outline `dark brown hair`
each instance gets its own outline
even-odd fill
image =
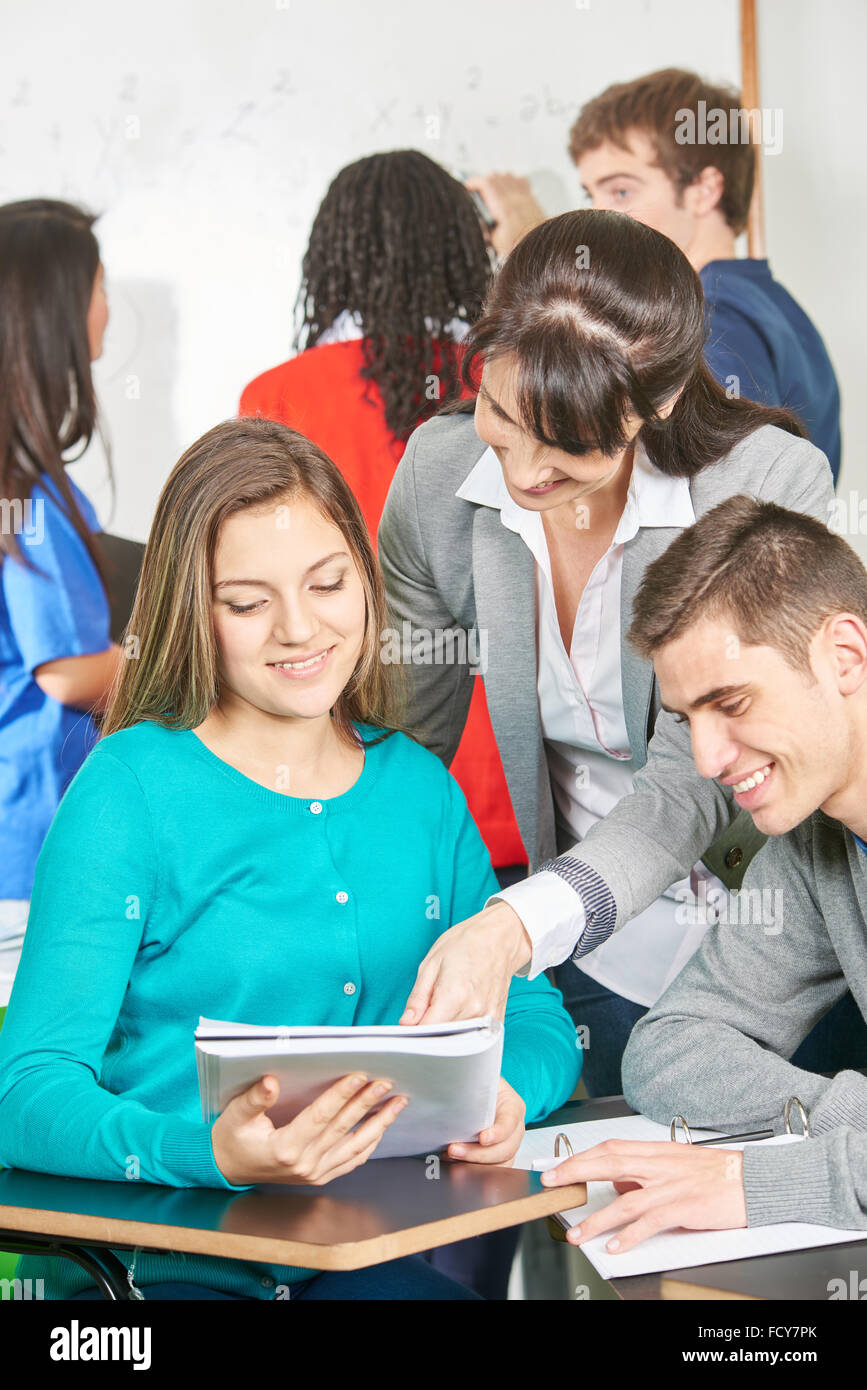
[[[606,141],[627,150],[629,132],[637,129],[649,137],[656,149],[658,164],[672,182],[679,197],[709,164],[719,169],[725,184],[718,207],[735,235],[745,229],[755,178],[756,147],[751,141],[729,141],[709,146],[695,141],[680,143],[676,137],[683,112],[690,111],[698,118],[698,101],[704,102],[706,113],[714,109],[725,111],[740,110],[741,95],[732,88],[710,84],[689,71],[669,67],[625,83],[614,84],[582,108],[570,132],[569,153],[577,165],[583,156]],[[738,120],[739,133],[744,121]]]
[[[92,228],[95,218],[75,205],[48,199],[34,199],[0,206],[0,489],[0,497],[14,508],[30,497],[34,485],[50,479],[59,494],[66,514],[80,537],[105,585],[106,568],[101,549],[80,512],[66,475],[64,454],[77,445],[82,453],[99,427],[92,380],[87,318],[100,255]],[[35,569],[10,530],[0,534],[0,559],[8,557]]]
[[[305,497],[341,531],[360,574],[366,597],[365,636],[357,667],[331,710],[337,732],[349,744],[357,746],[352,720],[392,730],[400,727],[403,669],[382,662],[379,641],[387,622],[382,578],[362,512],[341,473],[321,449],[302,435],[276,422],[252,418],[226,421],[211,429],[185,452],[172,471],[158,500],[127,635],[138,639],[137,657],[125,661],[103,724],[104,736],[147,719],[173,729],[191,729],[202,723],[219,699],[220,689],[212,606],[213,566],[221,523],[241,510]]]
[[[490,280],[491,264],[479,219],[467,189],[438,164],[417,150],[400,150],[368,156],[344,168],[331,183],[315,219],[303,263],[303,278],[296,308],[301,321],[294,342],[299,350],[313,346],[343,311],[356,312],[362,323],[364,364],[362,375],[380,389],[388,428],[397,439],[405,441],[414,428],[458,392],[459,376],[455,346],[445,341],[444,329],[453,320],[469,324],[478,316]],[[426,377],[438,377],[438,395],[426,391]]]
[[[867,623],[867,572],[853,549],[841,537],[810,516],[740,494],[724,500],[687,529],[647,568],[635,598],[629,640],[640,654],[648,658],[703,617],[726,617],[743,643],[775,647],[795,669],[810,671],[809,646],[824,621],[837,612],[851,612]]]
[[[722,457],[755,430],[769,423],[804,438],[807,430],[793,413],[727,395],[706,366],[703,355],[706,328],[702,285],[686,257],[669,238],[622,213],[581,209],[548,220],[527,233],[516,245],[495,279],[481,318],[465,338],[462,370],[466,384],[477,389],[480,362],[503,356],[512,356],[517,366],[516,391],[521,423],[539,441],[577,456],[598,451],[611,456],[632,441],[626,424],[634,413],[644,422],[638,435],[651,462],[666,475],[690,477]],[[657,412],[680,391],[671,414],[663,419]]]

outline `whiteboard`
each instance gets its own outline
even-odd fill
[[[345,163],[379,150],[416,147],[458,173],[506,169],[527,175],[549,214],[582,204],[582,195],[567,150],[568,130],[581,104],[609,84],[669,65],[690,67],[713,79],[740,83],[737,0],[440,0],[368,0],[150,0],[145,6],[114,0],[34,0],[26,5],[3,0],[0,66],[0,201],[44,195],[79,201],[102,214],[96,228],[106,269],[111,319],[96,380],[112,445],[118,497],[112,515],[99,451],[93,450],[72,473],[92,497],[107,529],[145,540],[160,486],[185,447],[212,425],[236,412],[240,391],[252,376],[289,356],[294,305],[309,227],[331,178]]]

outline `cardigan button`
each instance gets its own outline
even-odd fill
[[[739,866],[743,859],[743,849],[736,845],[729,849],[725,855],[724,861],[727,867],[733,869]]]
[[[343,990],[346,995],[353,995],[356,991],[356,986],[353,982],[348,982],[344,984]]]
[[[336,901],[342,904],[347,902],[349,897],[348,893],[342,890],[336,893]]]
[[[314,814],[318,814],[322,812],[323,808],[321,802],[317,801],[313,801],[310,805],[309,810]]]

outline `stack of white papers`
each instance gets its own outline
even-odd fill
[[[494,1121],[503,1044],[503,1026],[499,1020],[485,1017],[450,1023],[408,1026],[341,1027],[337,1026],[255,1026],[201,1018],[194,1034],[203,1118],[210,1123],[234,1097],[247,1089],[265,1074],[274,1074],[280,1082],[280,1097],[268,1113],[274,1125],[284,1125],[341,1077],[358,1071],[371,1079],[389,1079],[394,1085],[380,1105],[394,1095],[405,1095],[409,1103],[384,1134],[372,1158],[437,1153],[451,1142],[472,1141]]]
[[[618,1232],[616,1227],[580,1245],[600,1276],[607,1279],[685,1268],[767,1254],[867,1239],[867,1230],[845,1230],[814,1224],[789,1222],[734,1230],[695,1232],[678,1229],[655,1235],[625,1253],[608,1252],[604,1246]],[[576,1154],[610,1139],[670,1142],[670,1129],[638,1115],[607,1120],[568,1124],[528,1131],[516,1156],[515,1166],[538,1171],[556,1166],[564,1158],[553,1159],[554,1140],[558,1133],[566,1134]],[[587,1205],[557,1214],[562,1225],[568,1229],[614,1201],[618,1195],[610,1182],[589,1182]],[[806,1142],[799,1136],[784,1135],[755,1143],[762,1145]],[[719,1137],[715,1131],[693,1131],[695,1138]],[[728,1145],[721,1143],[720,1147],[744,1149],[744,1143]]]

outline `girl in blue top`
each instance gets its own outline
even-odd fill
[[[89,711],[102,709],[118,664],[119,648],[111,643],[103,564],[95,534],[100,528],[91,504],[66,473],[64,455],[75,446],[87,447],[97,424],[90,362],[100,356],[108,313],[98,246],[92,231],[93,218],[67,203],[33,199],[0,207],[0,559],[0,1006],[7,1002],[21,946],[36,858],[62,793],[97,738]]]
[[[229,1104],[213,1125],[202,1122],[192,1037],[199,1014],[260,1024],[396,1024],[419,962],[439,933],[479,907],[497,887],[490,861],[458,785],[436,757],[399,730],[394,666],[380,661],[380,635],[387,626],[380,575],[360,510],[338,470],[310,441],[274,422],[249,419],[220,424],[189,449],[170,476],[159,502],[125,645],[138,655],[125,664],[100,740],[64,796],[40,857],[22,960],[0,1042],[0,1163],[54,1173],[236,1191],[260,1182],[325,1183],[365,1162],[405,1102],[396,1095],[370,1115],[389,1087],[361,1076],[344,1078],[291,1122],[276,1129],[267,1113],[279,1096],[277,1078],[267,1076]],[[501,1083],[494,1124],[475,1141],[451,1146],[451,1156],[487,1163],[511,1163],[528,1119],[540,1119],[571,1095],[581,1067],[575,1032],[558,994],[542,977],[513,982],[508,1001]],[[335,1275],[194,1256],[138,1254],[133,1278],[146,1297],[209,1296],[274,1299],[277,1285],[290,1285],[291,1297],[381,1296],[391,1268]],[[397,1262],[387,1296],[406,1298],[471,1296],[417,1257]],[[26,1258],[21,1273],[44,1279],[48,1296],[68,1297],[86,1289],[88,1274],[67,1262]]]

